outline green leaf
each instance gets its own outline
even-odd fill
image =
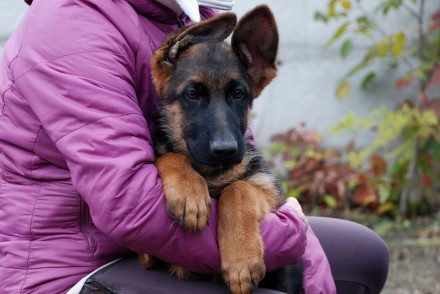
[[[336,207],[337,206],[337,202],[335,198],[331,195],[325,195],[323,198],[324,201],[328,207],[332,209]]]
[[[347,41],[346,39],[341,47],[340,53],[343,59],[347,58],[352,49],[352,44],[351,40],[348,39]]]
[[[358,119],[359,118],[352,113],[354,112],[350,112],[349,114],[338,121],[337,123],[331,130],[333,134],[338,134],[342,132],[343,131],[353,131],[357,125]]]
[[[297,147],[295,146],[290,148],[290,153],[294,158],[300,155],[301,150]]]
[[[379,193],[379,202],[383,204],[387,202],[389,200],[390,196],[391,185],[389,179],[388,181],[384,181],[380,183],[379,183],[378,187]]]
[[[349,152],[347,156],[347,159],[351,167],[357,168],[361,167],[364,159],[363,158],[361,154],[354,152]]]
[[[376,75],[374,72],[369,72],[363,79],[361,84],[361,88],[362,90],[366,90],[366,89],[374,79]]]
[[[396,10],[402,5],[403,1],[401,0],[383,0],[377,8],[378,11],[382,11],[383,15],[385,15],[386,16],[391,9],[396,9]]]
[[[368,66],[370,62],[373,58],[373,56],[371,53],[367,53],[364,57],[362,61],[351,69],[345,76],[344,78],[347,78],[355,74],[359,71],[363,69],[367,66]]]
[[[398,32],[392,36],[392,44],[391,51],[396,58],[399,59],[400,59],[403,54],[406,42],[406,37],[404,33],[402,32]]]
[[[338,39],[345,33],[347,28],[350,23],[348,20],[347,22],[345,22],[337,29],[332,37],[325,45],[325,47],[329,47],[332,44]]]
[[[321,12],[317,11],[316,13],[315,11],[314,18],[317,21],[321,21],[325,23],[327,23],[328,19],[326,15],[325,15]]]
[[[346,10],[350,10],[351,6],[351,1],[349,0],[341,0],[341,4],[344,9]]]
[[[336,0],[331,0],[328,5],[328,12],[327,14],[328,18],[331,18],[335,16],[336,2]]]
[[[366,118],[361,118],[363,119],[359,119],[358,125],[360,129],[365,129],[373,127],[375,122],[373,120]]]
[[[386,56],[389,50],[389,41],[387,36],[380,41],[375,44],[371,51],[371,53],[382,58]]]
[[[374,39],[372,31],[375,29],[375,25],[369,21],[366,17],[360,17],[356,20],[357,24],[357,25],[355,29],[355,33],[365,36],[371,39]]]
[[[302,195],[301,194],[300,190],[292,188],[293,189],[288,189],[286,195],[288,197],[298,198]]]
[[[281,189],[287,194],[288,188],[289,190],[288,185],[289,185],[288,180],[280,180]]]
[[[350,86],[351,86],[349,82],[347,81],[343,81],[343,82],[339,84],[336,90],[336,97],[340,100],[344,100],[346,99],[348,95],[350,90]]]
[[[436,161],[440,160],[440,143],[436,141],[432,136],[431,138],[429,138],[427,142],[423,148],[423,152],[426,153],[430,152],[432,154],[433,160],[437,160]]]
[[[268,153],[271,155],[284,152],[286,149],[286,144],[282,142],[278,142],[271,144],[271,145],[268,149]]]
[[[385,202],[387,203],[380,204],[377,210],[378,214],[380,214],[381,215],[386,213],[392,211],[395,207],[394,203],[390,202]]]

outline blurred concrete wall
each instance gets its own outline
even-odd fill
[[[28,6],[27,6],[23,0],[0,0],[0,52],[2,52],[4,44],[21,19],[25,13]]]
[[[278,77],[265,91],[261,97],[257,99],[255,107],[256,118],[253,124],[257,141],[266,146],[272,133],[286,130],[293,126],[299,126],[302,121],[306,122],[308,127],[328,133],[330,128],[340,119],[351,111],[361,116],[367,115],[369,110],[382,104],[391,108],[395,103],[408,97],[409,91],[395,91],[393,87],[395,80],[401,77],[403,70],[392,71],[388,69],[386,65],[378,62],[371,68],[377,70],[376,80],[370,87],[368,92],[361,91],[359,86],[365,72],[353,79],[350,95],[345,101],[340,101],[335,98],[335,89],[342,76],[346,74],[354,65],[361,61],[368,43],[361,39],[357,40],[351,54],[347,60],[343,60],[340,56],[339,49],[344,38],[326,50],[323,45],[330,39],[334,32],[341,23],[333,22],[326,24],[314,20],[315,11],[325,11],[327,1],[288,0],[266,1],[242,1],[238,0],[235,9],[240,15],[258,3],[266,3],[272,8],[280,31],[280,44],[279,58],[283,64],[279,67]],[[409,27],[410,23],[414,24],[409,13],[390,13],[384,26],[392,33],[404,29],[406,33],[413,34],[417,31]],[[353,136],[348,134],[336,136],[326,136],[325,144],[342,148]],[[356,138],[357,146],[366,146],[373,138],[371,133],[365,132]],[[373,9],[379,1],[375,0],[363,1],[367,9]],[[427,1],[432,5],[440,5],[438,0]]]
[[[409,92],[393,90],[392,85],[402,74],[403,70],[389,71],[384,64],[377,63],[373,66],[377,71],[377,77],[367,93],[360,91],[359,86],[362,75],[353,79],[353,85],[349,98],[345,101],[338,101],[334,95],[335,88],[341,77],[355,64],[360,61],[365,51],[365,43],[360,42],[354,47],[348,60],[342,60],[339,54],[340,42],[328,49],[324,49],[324,45],[339,24],[333,23],[325,25],[312,19],[316,10],[325,10],[327,1],[291,0],[263,1],[258,0],[254,1],[236,0],[235,12],[240,16],[257,4],[266,3],[272,8],[278,24],[280,33],[280,44],[279,58],[282,63],[279,69],[278,76],[255,102],[255,118],[253,124],[256,140],[261,145],[267,145],[272,135],[298,125],[304,121],[308,127],[325,132],[351,110],[359,115],[366,115],[371,108],[382,104],[392,107],[396,102],[408,97]],[[0,0],[0,52],[4,43],[26,11],[27,7],[22,0]],[[414,23],[408,13],[391,13],[385,25],[392,32],[403,28],[406,33],[412,34],[417,31],[409,25]],[[337,137],[333,136],[324,142],[328,145],[343,147],[352,136],[342,135]],[[364,145],[373,139],[371,134],[366,133],[357,139],[358,145]],[[427,12],[440,5],[437,0],[428,0]],[[375,7],[379,0],[364,1],[368,8]]]

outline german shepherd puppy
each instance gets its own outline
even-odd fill
[[[211,210],[210,195],[219,198],[218,207],[219,216],[218,231],[218,240],[221,257],[222,276],[232,293],[250,293],[260,281],[269,287],[291,293],[301,290],[301,272],[294,268],[287,267],[268,274],[265,280],[265,265],[263,259],[264,248],[259,229],[260,223],[268,213],[275,210],[286,201],[277,182],[265,166],[264,161],[247,137],[247,130],[253,102],[276,75],[277,69],[275,64],[278,47],[278,32],[274,18],[268,6],[258,6],[243,17],[238,24],[234,13],[226,13],[172,33],[156,51],[151,62],[153,79],[160,101],[160,110],[154,142],[158,157],[156,164],[163,183],[169,214],[187,230],[194,232],[202,230],[207,224]],[[172,265],[171,271],[181,279],[195,278],[186,270]],[[147,268],[153,268],[157,260],[153,256],[140,254],[141,263]],[[231,46],[223,41],[233,32]]]

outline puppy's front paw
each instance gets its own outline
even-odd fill
[[[211,201],[207,184],[204,178],[193,169],[187,157],[181,154],[173,153],[166,153],[157,160],[156,165],[159,171],[163,184],[163,188],[167,202],[167,208],[170,215],[183,226],[186,230],[194,232],[201,231],[206,225],[210,217],[211,211]]]
[[[257,259],[246,260],[242,259],[243,260],[235,261],[230,263],[222,261],[222,275],[225,282],[229,287],[230,291],[234,294],[246,294],[250,293],[257,287],[259,282],[262,280],[265,274],[265,266],[263,260]]]
[[[200,231],[205,227],[210,217],[211,211],[211,199],[210,199],[207,185],[204,179],[199,174],[186,174],[175,178],[164,185],[164,190],[167,201],[167,208],[170,216],[177,220],[182,227],[189,231],[195,232]]]

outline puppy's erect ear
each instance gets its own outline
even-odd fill
[[[233,31],[236,25],[237,19],[235,14],[231,13],[224,13],[217,16],[186,28],[181,31],[173,41],[168,54],[169,61],[173,61],[177,57],[178,53],[184,50],[193,44],[205,42],[220,42],[225,40]]]
[[[237,20],[236,15],[232,13],[224,13],[188,27],[185,27],[169,35],[166,40],[158,50],[163,51],[161,56],[163,61],[171,63],[174,63],[179,54],[193,44],[205,42],[220,42],[226,39],[231,34],[235,27]]]
[[[258,97],[263,89],[269,84],[276,75],[277,70],[275,65],[278,48],[278,31],[274,17],[270,9],[265,5],[260,5],[241,18],[232,37],[232,46],[241,61],[246,67],[253,83],[254,98]]]
[[[223,41],[231,34],[235,27],[237,22],[236,14],[232,13],[222,13],[222,14],[188,27],[183,28],[169,35],[165,41],[155,52],[151,60],[153,80],[160,96],[164,95],[166,81],[170,78],[172,73],[174,70],[174,65],[180,54],[192,45],[194,44],[206,42],[219,42]]]

